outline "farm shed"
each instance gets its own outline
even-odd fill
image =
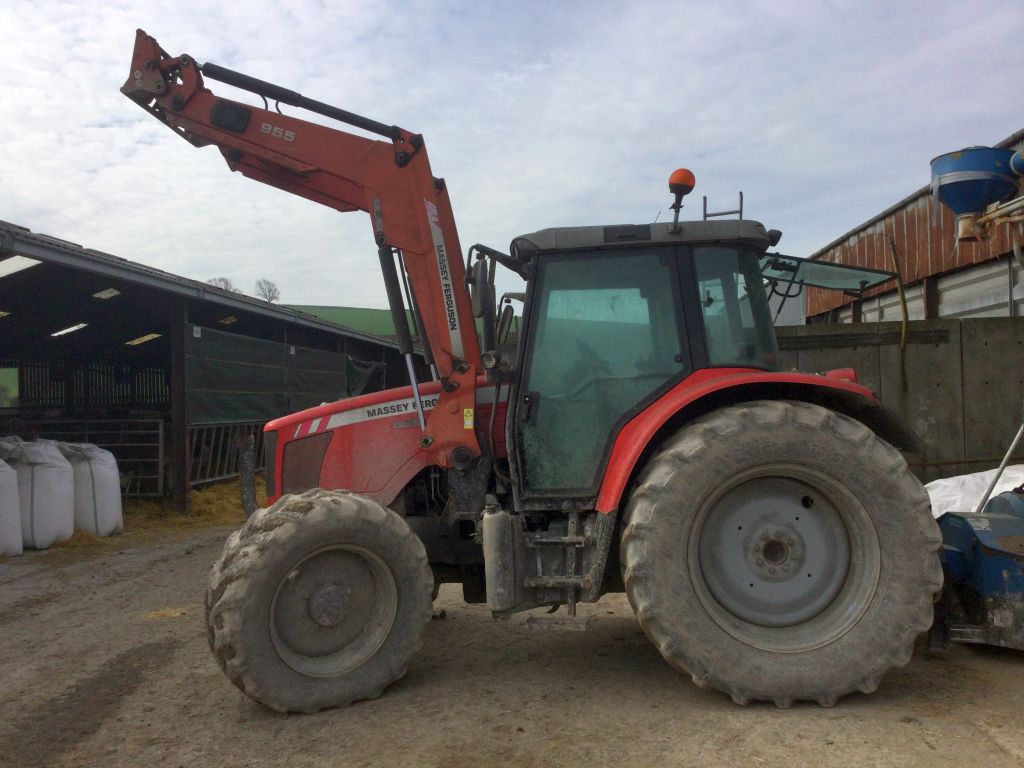
[[[221,289],[0,221],[0,434],[94,442],[112,451],[118,459],[126,494],[171,495],[179,508],[187,508],[189,487],[237,473],[237,440],[253,433],[259,440],[262,424],[271,418],[337,398],[405,383],[405,366],[392,341],[349,329],[294,310]]]

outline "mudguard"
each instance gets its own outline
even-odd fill
[[[769,372],[757,369],[735,368],[711,368],[698,371],[686,378],[626,424],[618,434],[612,449],[596,503],[597,511],[608,513],[617,509],[626,488],[645,454],[660,443],[663,436],[704,413],[733,403],[762,399],[785,399],[811,402],[840,412],[863,423],[892,445],[904,451],[917,452],[921,451],[919,439],[898,415],[882,406],[873,392],[856,381],[856,373],[851,369],[841,369],[820,374]]]

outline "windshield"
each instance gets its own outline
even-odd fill
[[[778,365],[778,352],[758,258],[755,252],[720,246],[699,246],[694,248],[694,261],[706,340],[710,365],[752,367],[776,370]]]
[[[761,256],[762,275],[772,283],[792,283],[833,290],[839,290],[861,294],[866,290],[888,281],[897,276],[892,272],[862,268],[772,253]]]

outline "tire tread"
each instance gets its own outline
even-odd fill
[[[910,473],[901,454],[860,422],[813,404],[797,401],[755,401],[726,407],[705,416],[671,436],[645,467],[629,500],[621,544],[621,562],[627,595],[643,630],[671,665],[690,674],[696,685],[718,687],[741,705],[757,698],[772,700],[779,708],[787,708],[797,700],[811,700],[824,707],[832,707],[839,698],[855,691],[874,692],[886,671],[909,663],[917,636],[931,625],[934,598],[941,588],[943,578],[938,556],[942,538],[929,510],[928,498],[919,482]],[[777,691],[769,696],[758,692],[756,680],[727,680],[732,670],[702,670],[695,655],[687,650],[687,641],[679,639],[660,617],[669,607],[661,603],[653,583],[656,577],[648,555],[658,536],[666,533],[658,518],[672,503],[671,481],[679,473],[702,463],[696,458],[710,449],[713,441],[739,432],[744,434],[764,426],[774,429],[824,429],[873,471],[896,478],[902,499],[909,501],[907,514],[912,516],[919,540],[915,549],[918,565],[912,570],[916,580],[911,591],[916,597],[905,609],[907,618],[901,631],[887,642],[888,652],[876,660],[859,659],[849,667],[870,666],[872,673],[828,690],[809,690],[805,687]]]
[[[422,542],[397,514],[368,498],[349,492],[314,489],[297,495],[283,497],[270,507],[257,511],[239,531],[229,536],[218,560],[211,566],[205,598],[207,638],[215,659],[230,681],[244,693],[275,710],[311,712],[380,696],[388,685],[404,676],[411,660],[422,647],[424,629],[430,621],[433,577]],[[398,663],[388,669],[386,679],[371,687],[342,694],[328,703],[293,701],[293,695],[284,695],[261,684],[262,670],[254,669],[242,639],[245,614],[255,596],[249,586],[265,564],[267,553],[287,548],[290,539],[312,526],[331,526],[339,507],[343,507],[346,513],[385,529],[393,549],[409,560],[417,573],[415,583],[421,587],[410,602],[413,613],[411,624],[420,629],[407,638]]]

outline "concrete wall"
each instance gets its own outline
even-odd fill
[[[917,473],[926,480],[996,467],[1020,426],[1024,407],[1024,318],[1005,318],[911,321],[901,366],[900,322],[816,325],[777,328],[783,368],[814,372],[843,367],[854,367],[862,383],[877,392],[885,405],[903,416],[922,439],[926,448],[923,457],[910,457]],[[1024,449],[1020,449],[1018,463],[1024,462]]]

